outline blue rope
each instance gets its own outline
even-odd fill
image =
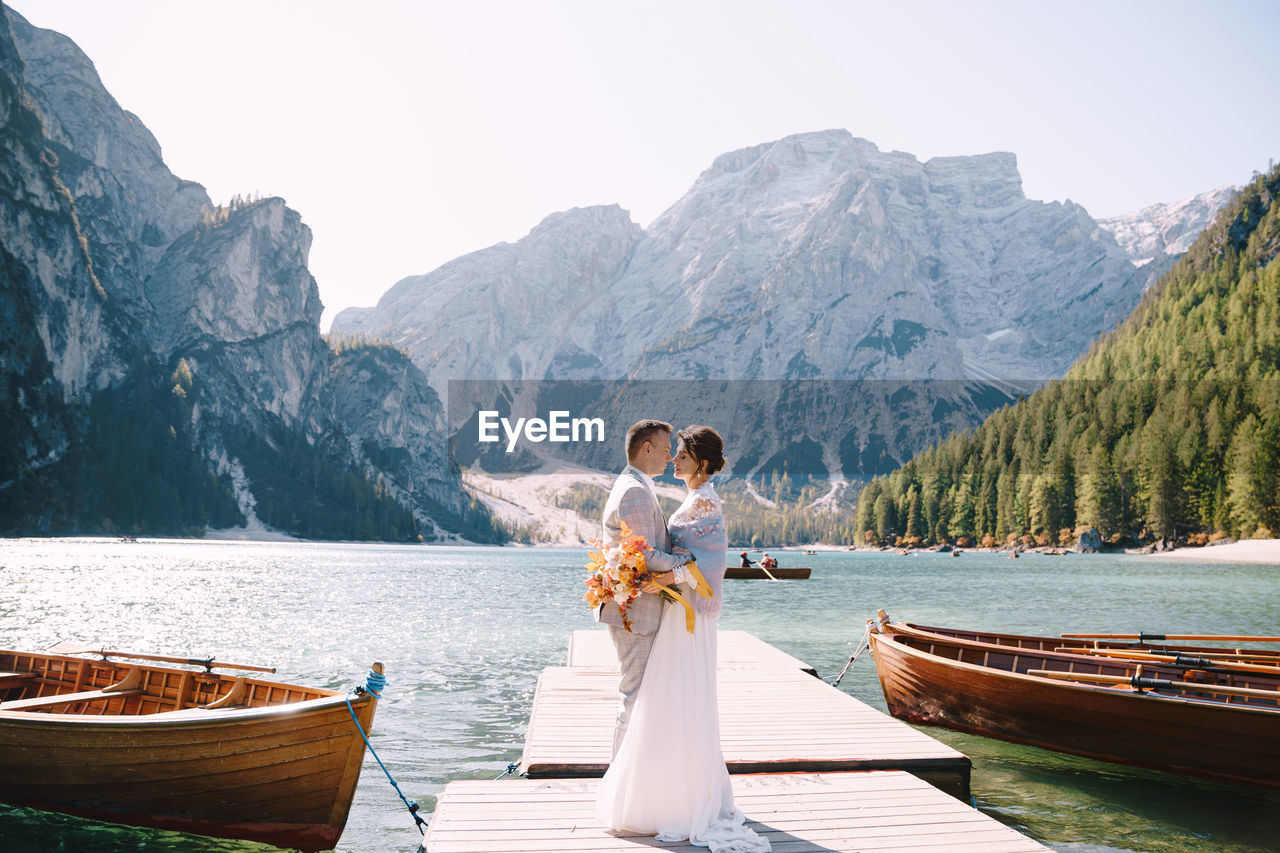
[[[425,828],[428,822],[418,814],[419,805],[416,801],[408,800],[377,754],[360,724],[351,703],[351,693],[345,696],[349,712],[357,728],[369,751],[373,756],[413,818],[421,834],[425,834]],[[385,675],[369,670],[365,687],[356,687],[356,693],[366,692],[376,698],[380,698],[382,690],[387,683]]]
[[[371,669],[367,676],[365,690],[376,698],[381,698],[381,692],[387,682],[385,675],[376,671]]]

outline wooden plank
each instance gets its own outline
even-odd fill
[[[0,711],[22,711],[60,706],[73,703],[90,702],[109,700],[143,693],[143,688],[130,688],[111,692],[91,691],[44,696],[27,699],[20,699],[0,703]]]
[[[763,641],[746,631],[722,630],[718,632],[718,669],[743,668],[754,670],[769,668],[798,669],[816,676],[816,668]],[[618,669],[616,653],[606,629],[580,629],[572,632],[569,640],[568,666],[600,667],[614,671]]]
[[[1041,853],[1049,849],[902,771],[869,771],[811,774],[732,776],[735,799],[754,829],[769,839],[775,853],[849,853],[881,850],[908,853]],[[539,780],[465,781],[449,783],[440,797],[422,846],[425,853],[604,853],[650,847],[681,853],[706,850],[686,844],[659,844],[650,836],[614,836],[598,823],[593,811],[597,779],[545,779]]]
[[[30,672],[0,671],[0,690],[18,686],[23,686],[35,679],[35,674]]]
[[[721,744],[730,773],[896,769],[925,773],[958,796],[967,796],[970,760],[954,749],[793,667],[750,670],[720,670],[718,674]],[[617,672],[583,667],[552,667],[543,671],[536,691],[521,764],[523,771],[534,778],[603,775],[611,756],[612,733],[617,701]]]

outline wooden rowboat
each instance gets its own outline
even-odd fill
[[[1186,645],[1155,640],[1156,635],[1145,635],[1149,640],[1113,641],[1011,634],[919,625],[912,623],[894,623],[894,629],[901,633],[958,639],[1004,646],[1045,651],[1062,651],[1110,656],[1121,656],[1125,653],[1136,652],[1135,659],[1151,656],[1170,657],[1180,655],[1191,657],[1210,658],[1222,663],[1237,661],[1251,665],[1280,666],[1280,650],[1237,645],[1229,646]]]
[[[352,719],[352,710],[367,734],[374,716],[377,698],[368,692],[350,698],[341,691],[171,667],[53,654],[0,650],[0,802],[140,826],[172,829],[219,837],[252,840],[309,851],[333,848],[342,832],[360,773],[365,744]]]
[[[804,567],[771,568],[767,570],[759,567],[727,567],[725,575],[725,579],[792,580],[809,579],[812,568]]]
[[[896,717],[1106,761],[1230,781],[1280,787],[1280,674],[1197,670],[1161,662],[1143,662],[1016,647],[911,632],[896,623],[873,626],[869,639],[881,685],[890,712]]]

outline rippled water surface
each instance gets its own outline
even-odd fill
[[[581,550],[412,547],[302,543],[152,542],[125,544],[95,540],[0,540],[0,646],[37,651],[61,640],[140,651],[197,655],[277,666],[279,679],[343,689],[361,682],[371,660],[385,661],[389,683],[378,712],[372,742],[403,789],[430,810],[448,780],[495,777],[518,758],[538,672],[548,665],[563,665],[569,631],[594,625],[581,598]],[[1083,630],[1280,634],[1280,566],[1203,565],[1129,556],[1027,556],[1015,562],[997,555],[782,554],[783,565],[812,565],[812,580],[800,582],[727,581],[721,628],[747,630],[815,666],[829,680],[840,670],[877,607],[908,621],[1036,634]],[[973,790],[978,807],[1057,850],[1252,853],[1280,850],[1280,795],[1103,764],[939,729],[926,730],[974,760]],[[116,826],[0,805],[0,847],[8,853],[140,851],[267,851],[265,846]],[[368,757],[339,851],[417,850],[418,832],[372,758]],[[884,710],[870,656],[856,662],[840,688]]]

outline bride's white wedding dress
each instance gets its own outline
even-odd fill
[[[717,630],[727,546],[721,501],[709,482],[690,493],[668,522],[672,543],[690,550],[714,594],[707,600],[682,589],[686,599],[694,603],[696,618],[694,633],[687,633],[685,608],[672,602],[665,606],[625,737],[598,790],[597,815],[611,830],[652,835],[662,842],[688,841],[717,853],[768,853],[771,844],[744,824],[745,817],[735,804],[720,744],[716,686]]]

